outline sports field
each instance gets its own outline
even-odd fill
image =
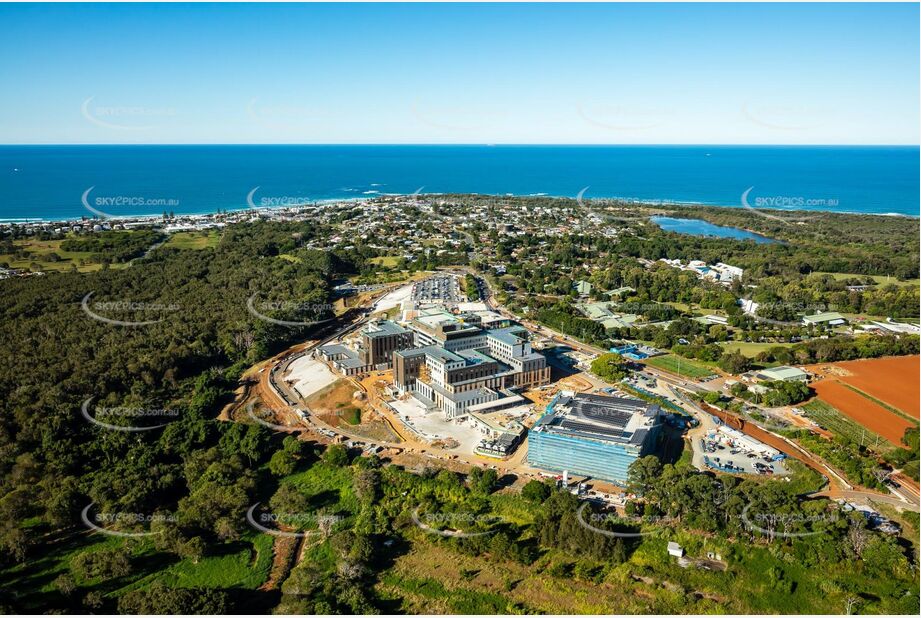
[[[207,231],[200,231],[178,232],[173,233],[165,244],[166,247],[181,249],[190,249],[197,250],[216,247],[220,239],[220,233],[216,230],[209,230]]]
[[[659,356],[646,359],[646,364],[685,377],[696,378],[701,378],[718,374],[715,370],[694,361],[669,354],[670,355]]]

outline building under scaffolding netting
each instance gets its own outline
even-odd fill
[[[568,471],[574,474],[621,484],[626,483],[629,465],[637,459],[654,451],[660,424],[660,407],[637,399],[561,391],[549,404],[546,412],[530,431],[528,438],[528,462],[535,467],[557,472]]]

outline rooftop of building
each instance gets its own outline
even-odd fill
[[[482,353],[475,349],[467,349],[456,352],[456,355],[461,357],[466,361],[466,365],[470,366],[485,363],[495,363],[496,360]]]
[[[512,345],[517,345],[522,339],[527,340],[527,330],[520,326],[516,325],[504,328],[496,329],[491,329],[487,331],[488,336],[507,344]]]
[[[838,312],[824,312],[811,315],[807,315],[803,317],[804,322],[811,323],[816,323],[836,321],[845,322],[846,318]]]
[[[757,377],[766,380],[780,380],[803,379],[809,375],[806,372],[798,368],[787,366],[779,366],[772,368],[764,369],[756,372]]]
[[[404,357],[414,357],[424,355],[432,357],[442,363],[461,362],[466,360],[457,354],[439,346],[430,345],[421,347],[395,351],[394,354]]]
[[[429,333],[444,332],[474,332],[480,329],[481,318],[474,314],[464,314],[456,315],[442,309],[421,310],[410,322],[410,326]]]
[[[573,437],[640,447],[642,446],[649,432],[658,422],[660,410],[658,406],[637,399],[562,391],[548,407],[547,413],[535,425],[533,431],[544,431]]]
[[[405,328],[394,322],[389,320],[375,320],[370,322],[362,329],[362,333],[372,338],[401,334],[408,332]]]
[[[320,347],[320,350],[325,353],[331,355],[343,354],[349,356],[358,356],[353,350],[346,346],[341,344],[328,344]]]

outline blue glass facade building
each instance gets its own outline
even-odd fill
[[[530,431],[528,437],[528,462],[532,466],[550,471],[560,472],[564,471],[622,485],[626,482],[629,465],[638,458],[654,452],[660,424],[660,410],[657,405],[630,398],[561,392],[549,404],[546,412]]]

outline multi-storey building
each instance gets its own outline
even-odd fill
[[[413,343],[413,333],[390,320],[372,320],[360,331],[357,351],[347,346],[339,344],[329,344],[318,348],[317,355],[330,362],[345,375],[351,376],[367,373],[373,370],[386,369],[392,367],[393,352],[411,347]]]
[[[651,453],[655,448],[660,425],[660,409],[657,405],[634,399],[561,391],[549,404],[546,412],[529,432],[527,461],[535,467],[560,472],[567,471],[576,474],[621,484],[626,483],[629,465],[638,458]]]
[[[543,384],[549,381],[550,370],[543,355],[532,351],[526,330],[518,326],[488,331],[480,327],[478,317],[465,314],[458,316],[442,311],[428,311],[412,320],[408,326],[415,334],[416,348],[394,351],[394,384],[398,391],[410,393],[424,404],[442,410],[449,419],[466,415],[469,407],[498,400],[510,394],[505,389]]]
[[[391,368],[393,352],[411,347],[414,339],[413,333],[393,322],[388,320],[374,320],[361,330],[361,337],[358,355],[364,365],[369,365],[375,368]]]

